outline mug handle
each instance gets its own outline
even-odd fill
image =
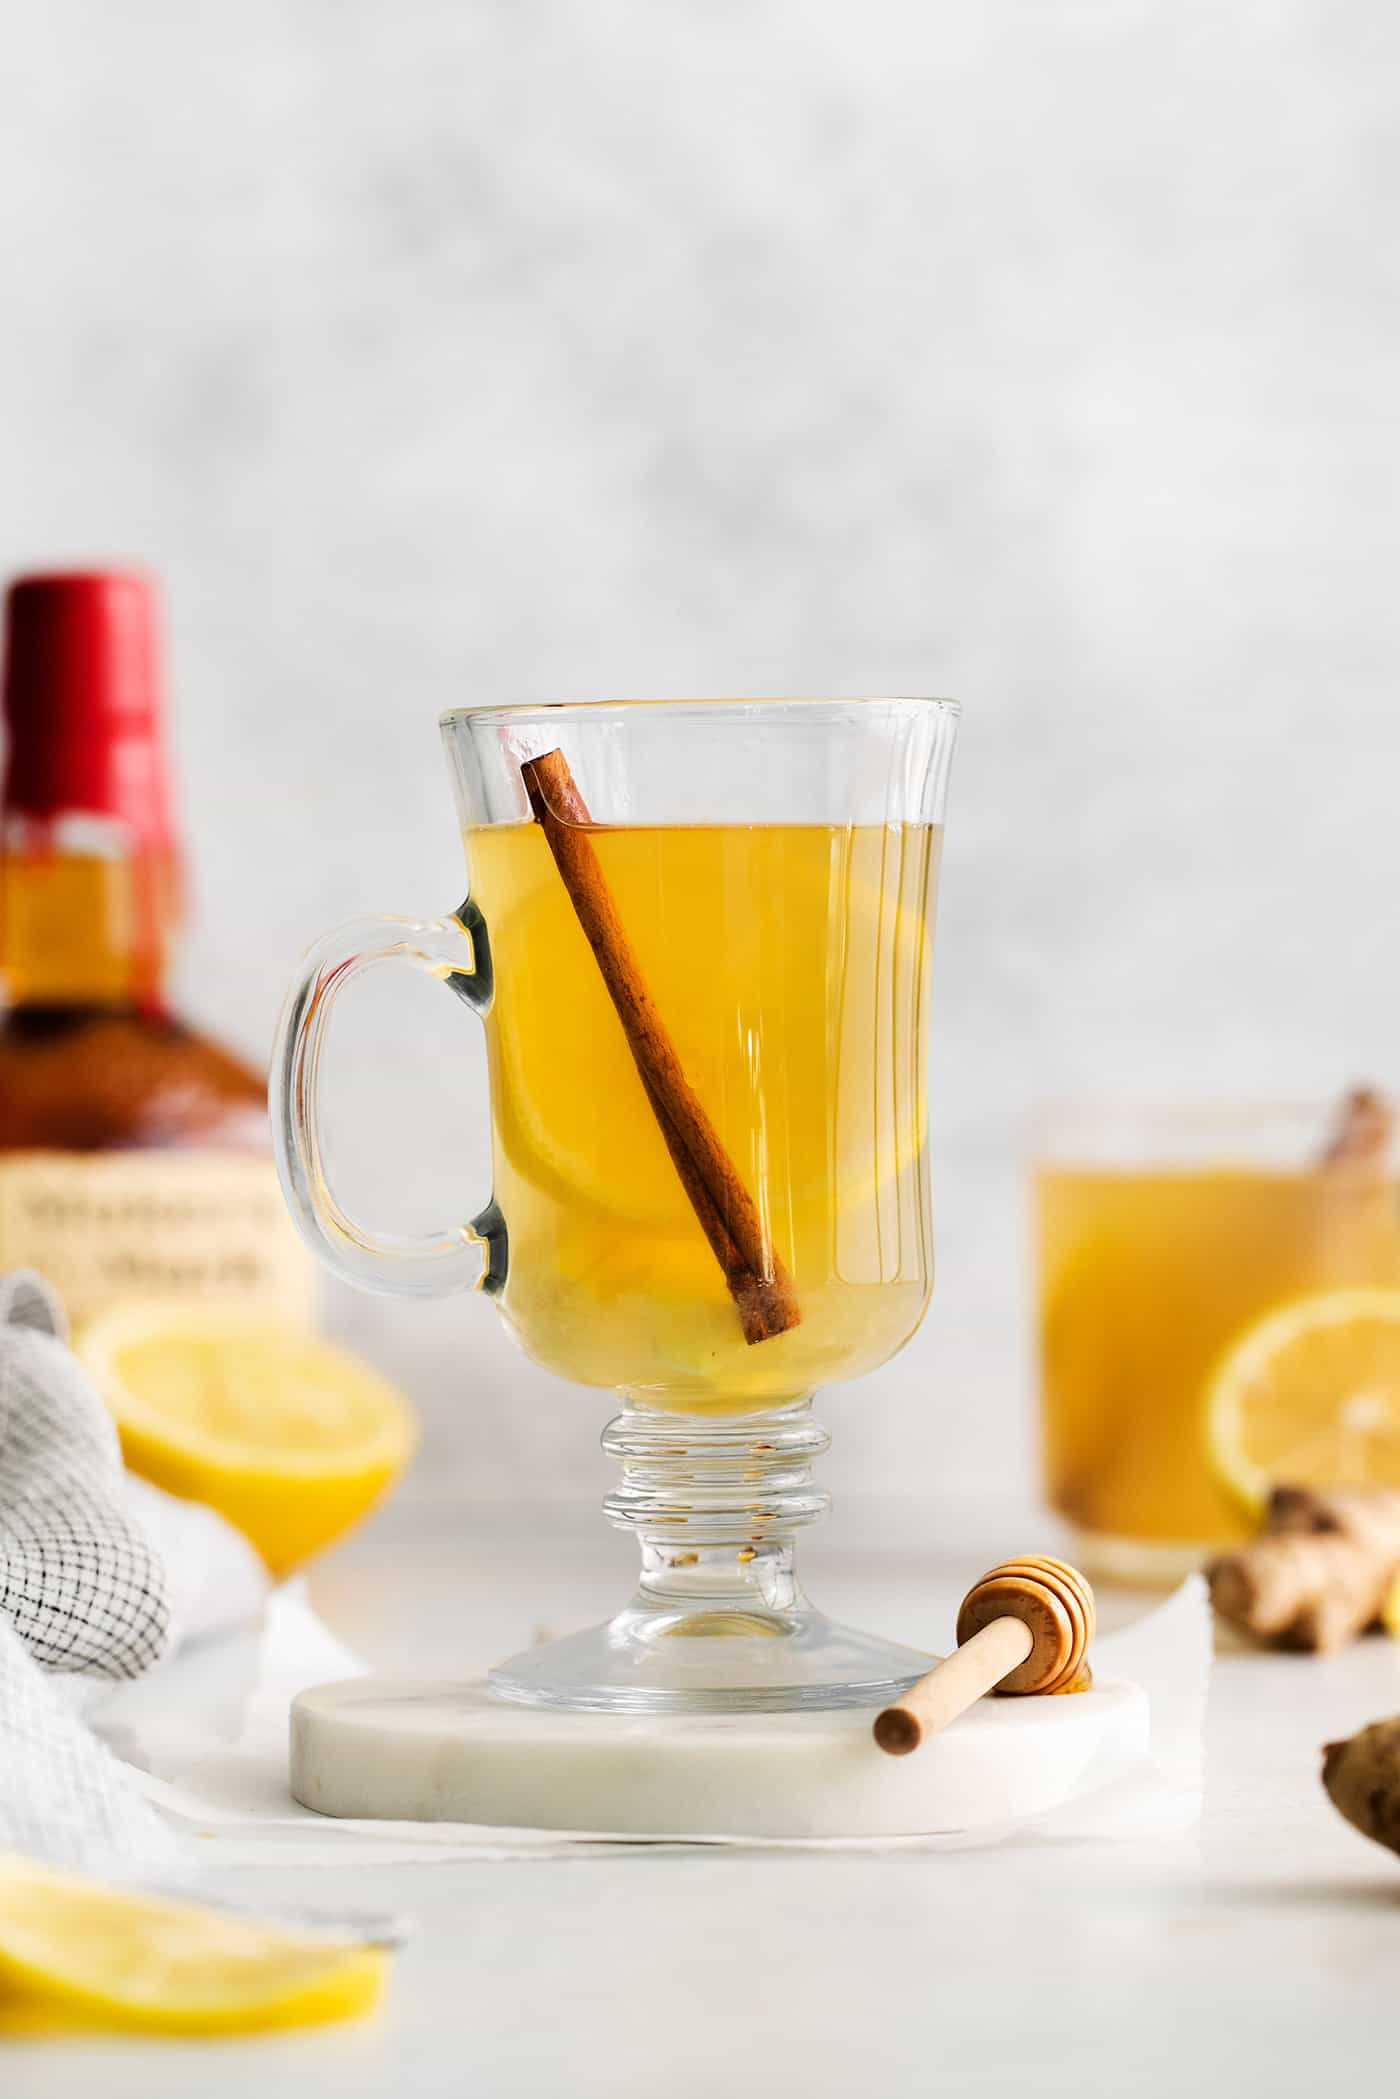
[[[354,919],[327,933],[308,952],[283,1008],[273,1055],[269,1092],[277,1169],[288,1208],[304,1241],[343,1279],[361,1288],[403,1296],[432,1297],[478,1287],[495,1294],[504,1284],[506,1255],[505,1223],[493,1202],[472,1221],[413,1236],[378,1234],[349,1216],[337,1200],[325,1171],[320,1133],[319,1082],[326,1027],[335,998],[353,978],[385,961],[405,961],[439,979],[482,1016],[490,1006],[493,984],[489,943],[481,912],[469,900],[452,916],[425,922],[403,917],[377,916]]]

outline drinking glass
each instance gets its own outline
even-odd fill
[[[1046,1496],[1075,1529],[1077,1560],[1105,1577],[1149,1584],[1172,1582],[1215,1549],[1245,1535],[1252,1524],[1214,1453],[1210,1398],[1215,1367],[1256,1322],[1279,1306],[1313,1293],[1400,1280],[1400,1246],[1394,1167],[1384,1147],[1360,1156],[1339,1141],[1334,1109],[1276,1104],[1148,1107],[1068,1104],[1045,1114],[1034,1175],[1043,1459]]]
[[[807,1602],[794,1570],[793,1533],[826,1511],[810,1465],[830,1440],[809,1408],[818,1384],[868,1373],[908,1341],[926,1311],[932,1279],[925,1079],[929,967],[943,805],[958,710],[948,700],[876,698],[606,703],[452,711],[440,723],[465,844],[469,900],[439,921],[363,918],[327,935],[309,954],[285,1009],[274,1060],[273,1101],[284,1190],[302,1233],[340,1275],[368,1288],[422,1296],[479,1285],[532,1358],[566,1378],[620,1395],[603,1443],[621,1470],[605,1512],[640,1541],[638,1592],[610,1623],[505,1661],[491,1676],[497,1696],[584,1709],[699,1710],[835,1706],[883,1699],[921,1674],[927,1656],[833,1624]],[[413,1238],[387,1237],[345,1213],[328,1175],[316,1109],[326,1016],[352,976],[388,958],[410,962],[443,981],[485,1022],[494,1164],[492,1197],[474,1217]]]

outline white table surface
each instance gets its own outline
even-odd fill
[[[1208,1715],[1205,1809],[1199,1830],[1169,1842],[884,1854],[646,1853],[554,1860],[246,1871],[248,1897],[401,1909],[415,1924],[381,2015],[339,2028],[238,2042],[71,2041],[0,2045],[3,2099],[208,2099],[301,2093],[437,2095],[742,2095],[848,2099],[873,2085],[915,2093],[1289,2095],[1395,2091],[1400,2080],[1400,1860],[1361,1840],[1334,1814],[1317,1781],[1319,1744],[1400,1707],[1400,1646],[1375,1639],[1327,1662],[1232,1653],[1217,1660]],[[529,1519],[399,1503],[321,1568],[314,1587],[324,1615],[381,1667],[445,1672],[614,1606],[629,1575],[629,1546],[575,1512]],[[827,1608],[929,1646],[943,1639],[950,1598],[995,1557],[1055,1542],[1044,1520],[966,1509],[937,1527],[938,1546],[885,1516],[846,1507],[810,1540],[807,1571]],[[524,1533],[539,1553],[528,1575],[516,1541]]]

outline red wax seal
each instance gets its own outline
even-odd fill
[[[34,574],[15,579],[7,592],[3,707],[7,737],[3,808],[46,822],[75,813],[107,818],[121,824],[133,849],[169,853],[172,844],[161,734],[158,644],[154,584],[138,570],[97,570]]]

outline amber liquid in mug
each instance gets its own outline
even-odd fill
[[[589,834],[631,943],[687,1073],[755,1202],[796,1293],[801,1319],[792,1330],[751,1345],[665,1146],[614,1009],[539,825],[472,827],[465,838],[472,895],[488,926],[496,985],[487,1024],[494,1144],[494,1193],[509,1235],[503,1312],[533,1357],[561,1375],[681,1411],[742,1411],[778,1403],[877,1366],[915,1331],[932,1288],[925,1082],[929,932],[940,836],[930,825],[592,827]]]
[[[1351,1179],[1318,1170],[1224,1164],[1174,1169],[1044,1167],[1036,1177],[1044,1459],[1048,1499],[1083,1531],[1149,1543],[1206,1545],[1240,1536],[1247,1524],[1210,1467],[1206,1406],[1211,1373],[1226,1349],[1274,1306],[1307,1293],[1345,1286],[1394,1283],[1400,1275],[1394,1187],[1387,1179]]]

